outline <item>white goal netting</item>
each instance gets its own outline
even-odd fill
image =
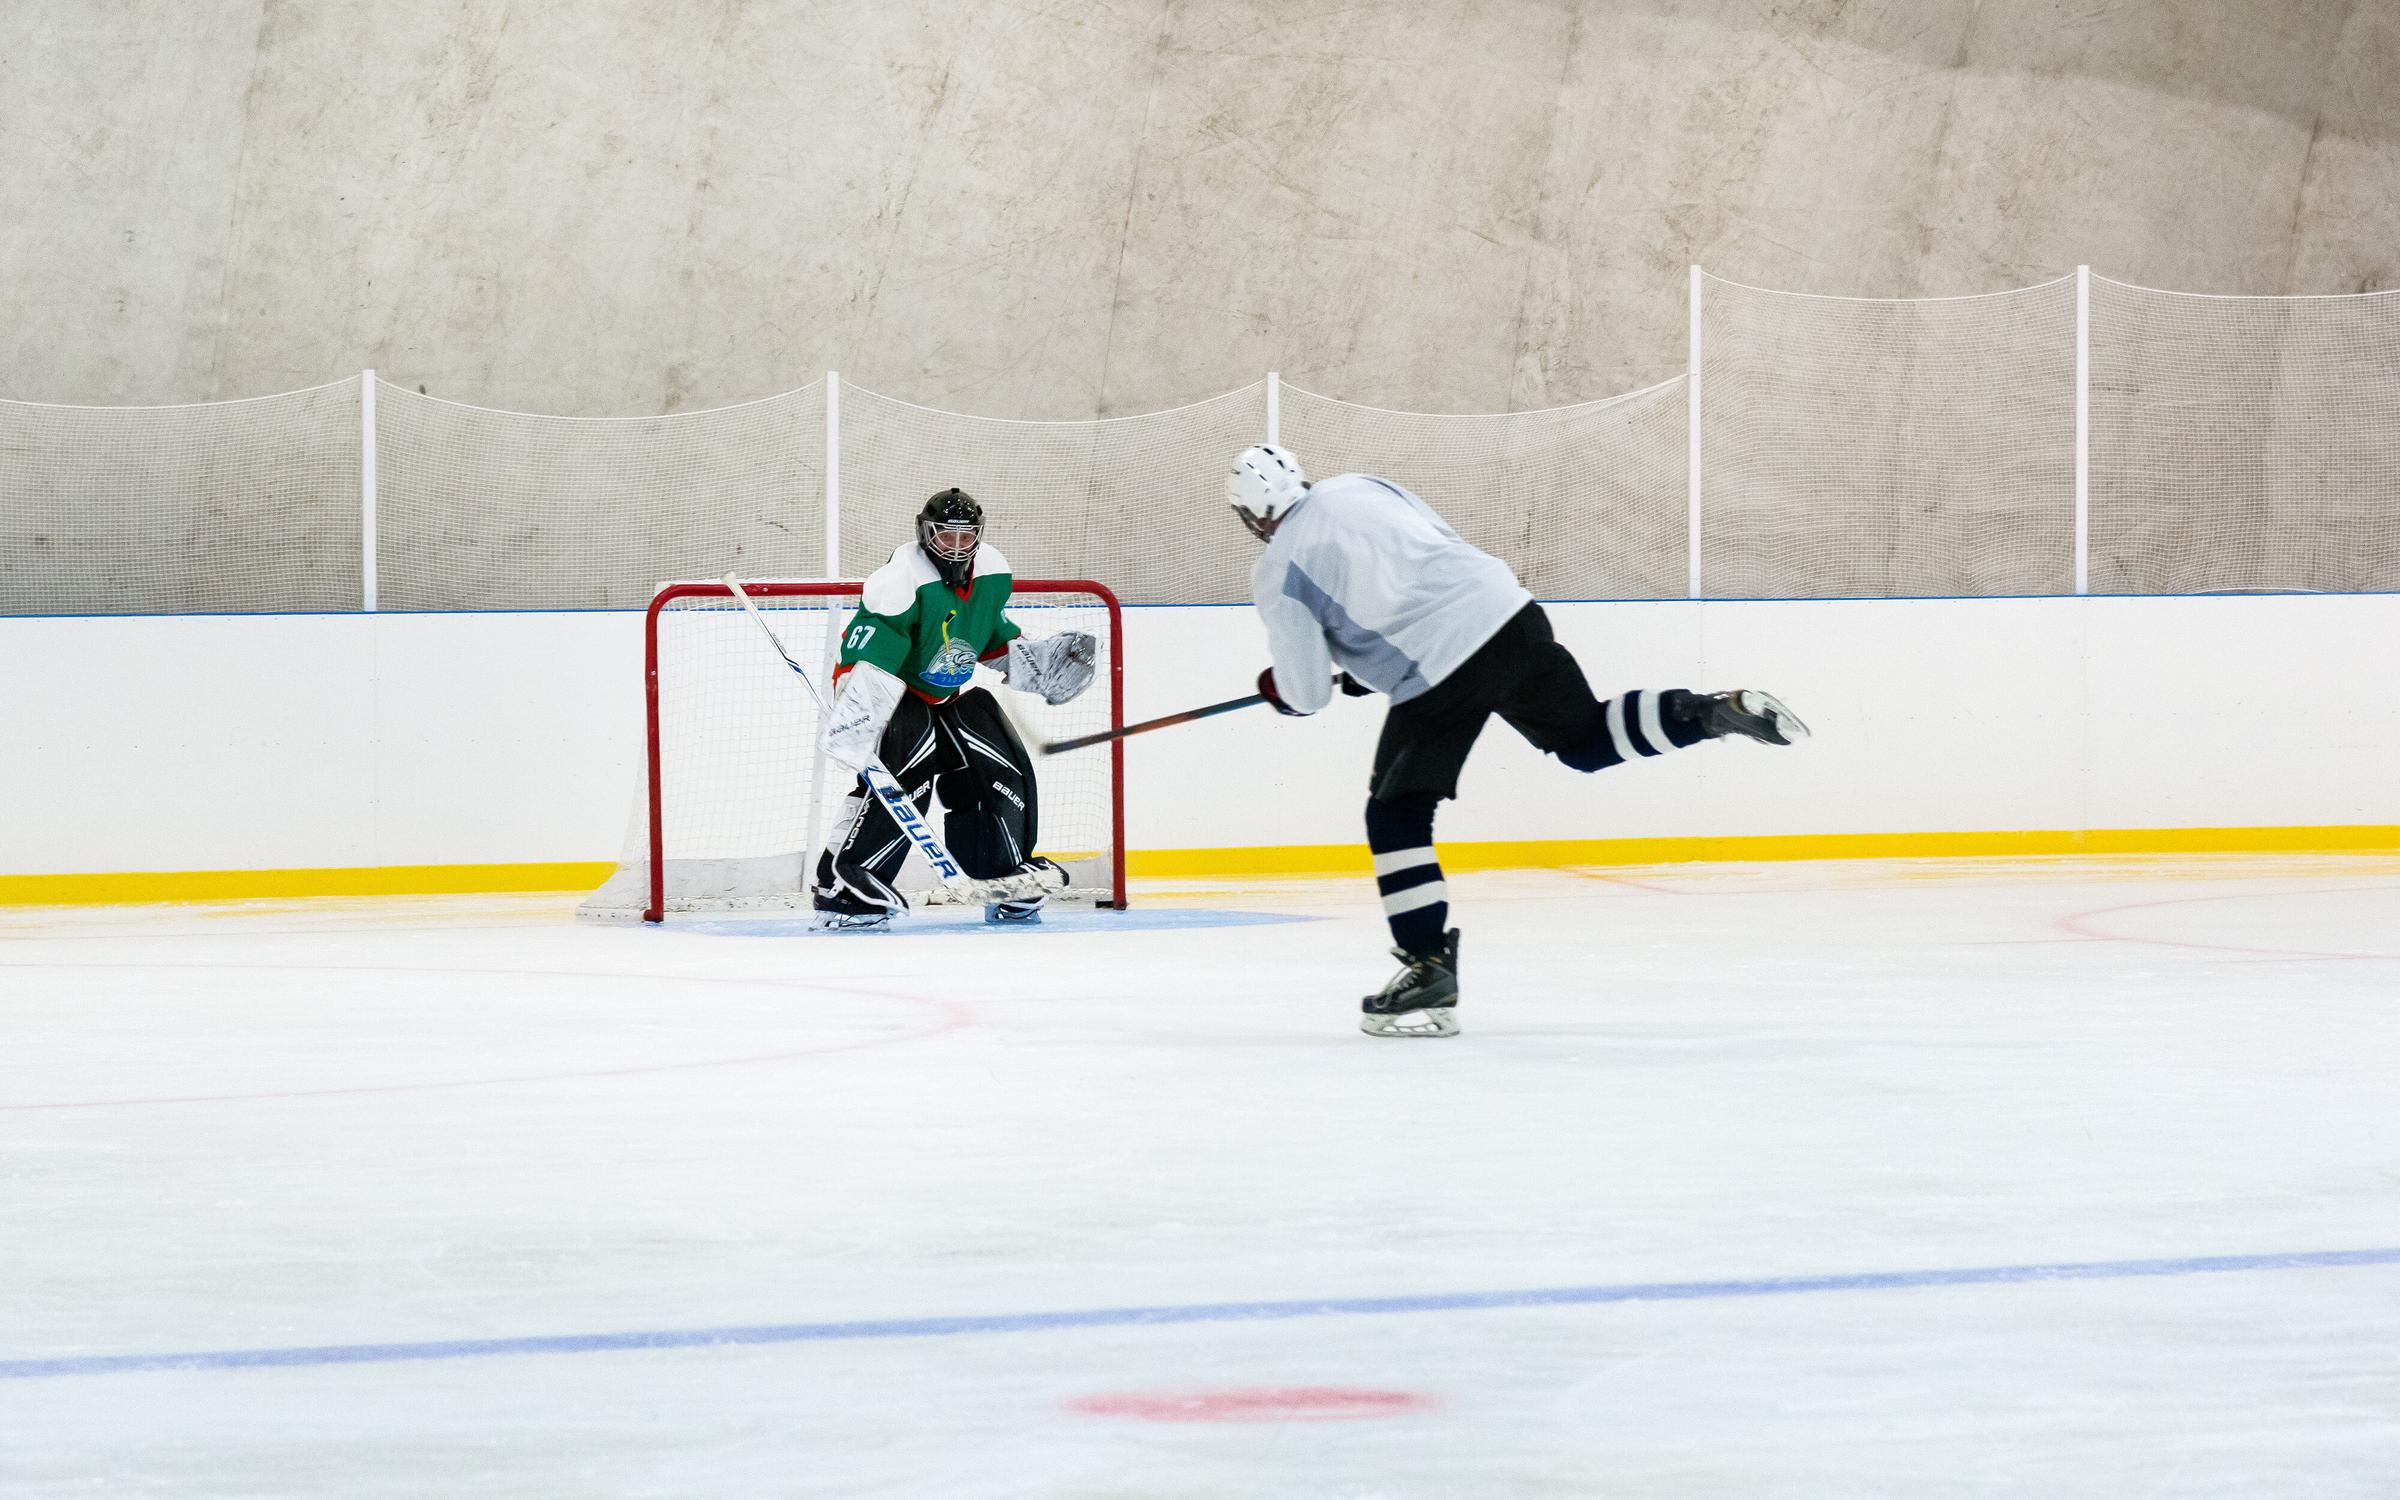
[[[929,495],[954,485],[978,497],[987,514],[987,537],[1005,553],[1018,577],[1099,579],[1128,602],[1216,603],[1245,601],[1254,548],[1224,505],[1224,477],[1237,451],[1264,438],[1266,384],[1262,381],[1219,397],[1175,410],[1091,421],[1031,422],[979,418],[923,408],[844,385],[841,397],[840,536],[844,573],[863,575],[884,564],[895,546],[913,537],[913,517]]]
[[[457,404],[378,382],[380,605],[396,610],[638,608],[647,603],[660,576],[789,576],[823,572],[824,385],[822,381],[760,401],[706,411],[632,419],[557,418]]]
[[[649,617],[657,693],[647,716],[657,747],[655,781],[646,754],[620,869],[581,907],[586,916],[630,920],[653,908],[653,878],[663,883],[663,912],[804,910],[815,852],[826,841],[855,778],[821,753],[822,708],[723,586],[697,585],[665,589]],[[1094,635],[1100,653],[1092,685],[1076,699],[1055,707],[977,674],[1010,715],[1036,764],[1037,851],[1066,865],[1073,882],[1062,900],[1122,905],[1121,753],[1106,745],[1044,757],[1040,745],[1107,730],[1120,721],[1121,630],[1104,597],[1080,589],[1022,580],[1007,613],[1032,637],[1079,629]],[[858,584],[770,583],[745,585],[786,651],[805,667],[820,693],[830,681],[841,636],[857,606]],[[918,899],[939,899],[939,886],[913,853],[900,881]],[[937,801],[932,825],[943,826]]]
[[[1493,415],[1444,415],[1390,411],[1347,403],[1285,385],[1281,395],[1279,436],[1313,478],[1357,470],[1385,477],[1416,492],[1470,542],[1509,563],[1529,590],[1542,599],[1682,597],[1687,590],[1687,382],[1679,378],[1622,397],[1570,406]]]
[[[362,600],[363,545],[360,381],[353,379],[252,400],[160,407],[91,407],[0,401],[0,614],[305,612],[357,610]]]
[[[2177,593],[2275,590],[2380,591],[2400,589],[2400,292],[2343,297],[2222,297],[2163,292],[2092,277],[2090,525],[2090,587],[2100,593]]]
[[[1769,291],[1708,277],[1702,297],[1701,592],[1708,597],[1866,597],[2072,593],[2074,586],[2075,287],[2072,276],[2020,291],[1976,297],[1904,300],[1837,298]]]

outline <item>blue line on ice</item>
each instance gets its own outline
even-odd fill
[[[1152,1306],[957,1316],[365,1344],[0,1360],[0,1380],[172,1370],[210,1370],[367,1364],[503,1356],[552,1355],[830,1341],[1005,1334],[1081,1328],[1281,1320],[1321,1317],[1731,1298],[1982,1285],[2166,1277],[2215,1273],[2400,1265],[2400,1246],[2348,1250],[2056,1263],[1686,1282],[1662,1282],[1369,1297]]]

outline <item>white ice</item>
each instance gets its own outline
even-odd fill
[[[2400,1248],[2400,860],[2294,859],[1862,863],[1473,876],[1453,880],[1466,994],[1457,1040],[1374,1040],[1356,1033],[1356,997],[1386,977],[1383,931],[1366,881],[1139,890],[1141,909],[1304,913],[1281,926],[805,937],[576,925],[567,898],[486,898],[0,913],[0,1494],[235,1496],[2388,1496],[2400,1491],[2400,1262],[2175,1270],[2191,1258]],[[395,1359],[408,1343],[1698,1281],[1752,1284],[1678,1299],[943,1331],[714,1346]],[[1829,1290],[1755,1286],[1779,1277],[2164,1260],[2171,1274]],[[211,1355],[190,1369],[114,1371],[40,1362],[161,1353]],[[350,1348],[359,1361],[245,1368],[241,1350]],[[1218,1420],[1160,1422],[1111,1408],[1151,1397]]]

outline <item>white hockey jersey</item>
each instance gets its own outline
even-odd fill
[[[1313,713],[1330,701],[1334,667],[1404,703],[1444,680],[1532,600],[1506,564],[1468,544],[1424,502],[1402,487],[1369,475],[1348,473],[1317,481],[1283,517],[1252,573],[1252,594],[1269,637],[1278,694],[1294,709]]]

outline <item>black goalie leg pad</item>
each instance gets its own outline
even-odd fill
[[[817,859],[812,895],[817,910],[845,914],[904,909],[907,902],[895,884],[912,846],[891,815],[861,778],[838,812],[826,846]],[[878,748],[878,756],[921,811],[928,805],[940,747],[928,710],[919,700],[903,698]]]
[[[908,903],[895,884],[911,846],[886,808],[868,792],[863,779],[844,804],[842,816],[847,819],[847,831],[837,822],[834,836],[818,857],[812,892],[813,906],[820,911],[854,915],[874,910],[899,911]],[[920,790],[914,798],[922,808],[928,794]]]
[[[1446,886],[1433,846],[1433,825],[1438,799],[1426,794],[1411,794],[1389,799],[1370,797],[1366,807],[1367,842],[1373,856],[1378,888],[1396,947],[1410,954],[1429,954],[1442,950],[1448,918]]]
[[[1034,856],[1038,831],[1038,788],[1031,760],[1005,713],[988,690],[970,689],[940,713],[941,730],[952,750],[936,788],[947,811],[943,838],[967,875],[981,879],[997,878],[1023,869]]]

